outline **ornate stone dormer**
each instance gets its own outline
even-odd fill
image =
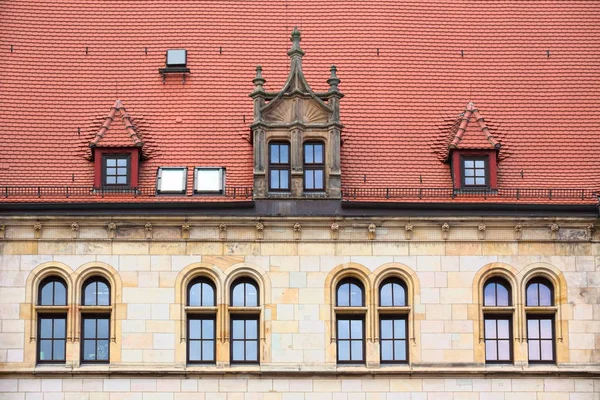
[[[263,87],[266,82],[262,75],[262,66],[257,66],[254,80],[255,90],[249,95],[254,101],[254,120],[251,126],[254,151],[254,192],[256,198],[279,197],[301,198],[310,197],[339,198],[341,193],[340,172],[340,150],[342,125],[339,118],[339,104],[343,94],[337,89],[340,82],[335,65],[330,68],[331,75],[327,81],[329,88],[327,92],[321,93],[314,92],[307,82],[302,70],[302,58],[305,53],[300,47],[301,35],[296,27],[291,34],[292,46],[288,52],[291,62],[289,75],[282,89],[277,92],[266,92]]]

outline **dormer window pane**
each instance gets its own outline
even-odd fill
[[[103,185],[110,186],[125,186],[129,185],[130,166],[129,155],[111,155],[103,155]]]
[[[167,67],[180,66],[186,66],[187,60],[187,53],[185,49],[172,49],[167,51]]]
[[[462,167],[463,184],[465,188],[472,187],[485,187],[488,185],[487,178],[488,173],[487,170],[487,158],[472,158],[470,159],[463,159],[461,169]]]
[[[223,193],[224,172],[224,168],[196,168],[195,173],[195,193]]]
[[[269,144],[269,189],[276,191],[289,191],[290,185],[290,172],[289,149],[289,143],[282,143],[274,142]]]
[[[187,176],[187,168],[181,167],[175,168],[159,168],[157,180],[157,193],[185,193],[187,184],[186,182]]]

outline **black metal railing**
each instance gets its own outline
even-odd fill
[[[0,202],[2,198],[26,198],[30,197],[45,198],[66,198],[97,197],[101,198],[115,196],[126,196],[134,198],[141,197],[165,197],[167,196],[158,195],[155,187],[119,188],[102,187],[98,188],[83,186],[0,186]],[[253,193],[253,187],[226,187],[223,193],[217,193],[203,194],[203,196],[223,196],[234,199],[252,199]]]
[[[492,190],[490,189],[478,189],[458,190],[450,188],[358,188],[346,187],[342,189],[342,199],[347,200],[372,199],[396,199],[400,200],[404,199],[408,200],[425,199],[450,199],[470,197],[509,199],[522,200],[520,199],[557,200],[563,199],[580,200],[598,200],[599,190],[589,189],[565,188],[513,188]]]

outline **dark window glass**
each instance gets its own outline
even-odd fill
[[[463,182],[465,187],[474,186],[481,187],[485,187],[487,184],[487,158],[469,158],[462,160],[463,174]]]
[[[534,279],[529,282],[527,286],[526,293],[526,306],[552,306],[554,303],[553,298],[553,294],[552,285],[545,279],[541,278],[539,279]]]
[[[109,362],[110,321],[110,317],[106,315],[82,315],[82,337],[81,362]]]
[[[324,184],[325,177],[324,176],[324,145],[321,143],[304,143],[304,189],[308,191],[312,190],[315,191],[324,190],[325,185]]]
[[[399,279],[393,279],[384,281],[380,289],[380,306],[386,307],[387,306],[399,307],[407,305],[406,289],[404,285]]]
[[[38,321],[38,361],[41,363],[48,363],[65,362],[66,344],[66,315],[50,315],[40,314]]]
[[[511,333],[512,329],[511,318],[507,316],[502,316],[492,317],[486,316],[484,326],[486,357],[486,362],[492,363],[495,362],[510,362],[512,359],[512,352]]]
[[[216,303],[214,284],[206,279],[202,278],[192,281],[189,286],[188,297],[188,306],[214,307]]]
[[[342,316],[338,315],[337,320],[337,359],[338,363],[364,363],[364,318],[355,316]]]
[[[494,278],[487,281],[484,290],[484,306],[507,306],[511,305],[510,296],[510,286],[504,279]]]
[[[248,279],[243,279],[235,282],[232,288],[231,295],[231,306],[248,307],[255,307],[259,305],[258,298],[258,289],[256,284],[252,281]]]
[[[340,282],[337,289],[337,301],[336,305],[342,307],[360,307],[364,306],[363,288],[362,284],[358,281],[354,279],[345,279]]]
[[[47,306],[62,306],[67,304],[67,294],[66,285],[62,279],[55,277],[51,277],[42,281],[40,285],[38,296],[38,305]]]
[[[216,331],[215,316],[190,316],[188,319],[188,362],[193,363],[215,363],[216,337]]]
[[[536,316],[528,315],[527,320],[528,349],[529,361],[534,363],[537,362],[554,362],[554,318],[550,316]]]
[[[258,316],[237,315],[239,316],[231,316],[231,363],[257,363],[259,359],[259,345]]]
[[[110,305],[110,291],[109,286],[107,281],[102,278],[95,277],[86,281],[83,286],[83,297],[82,301],[83,305],[90,306],[106,306]]]
[[[105,155],[103,158],[103,183],[107,186],[126,186],[129,184],[130,166],[130,155]]]
[[[407,362],[407,342],[407,321],[406,317],[400,316],[387,316],[380,319],[380,331],[381,361],[384,363],[403,363]]]
[[[269,189],[277,191],[290,191],[290,166],[289,143],[269,143]]]

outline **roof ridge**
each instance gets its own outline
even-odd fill
[[[89,144],[90,147],[96,147],[104,139],[116,117],[117,113],[121,114],[121,121],[123,122],[125,130],[128,132],[129,138],[132,141],[132,145],[136,147],[142,147],[144,144],[133,123],[131,118],[121,100],[117,99],[111,108],[108,115],[104,117],[104,121],[95,136]]]

